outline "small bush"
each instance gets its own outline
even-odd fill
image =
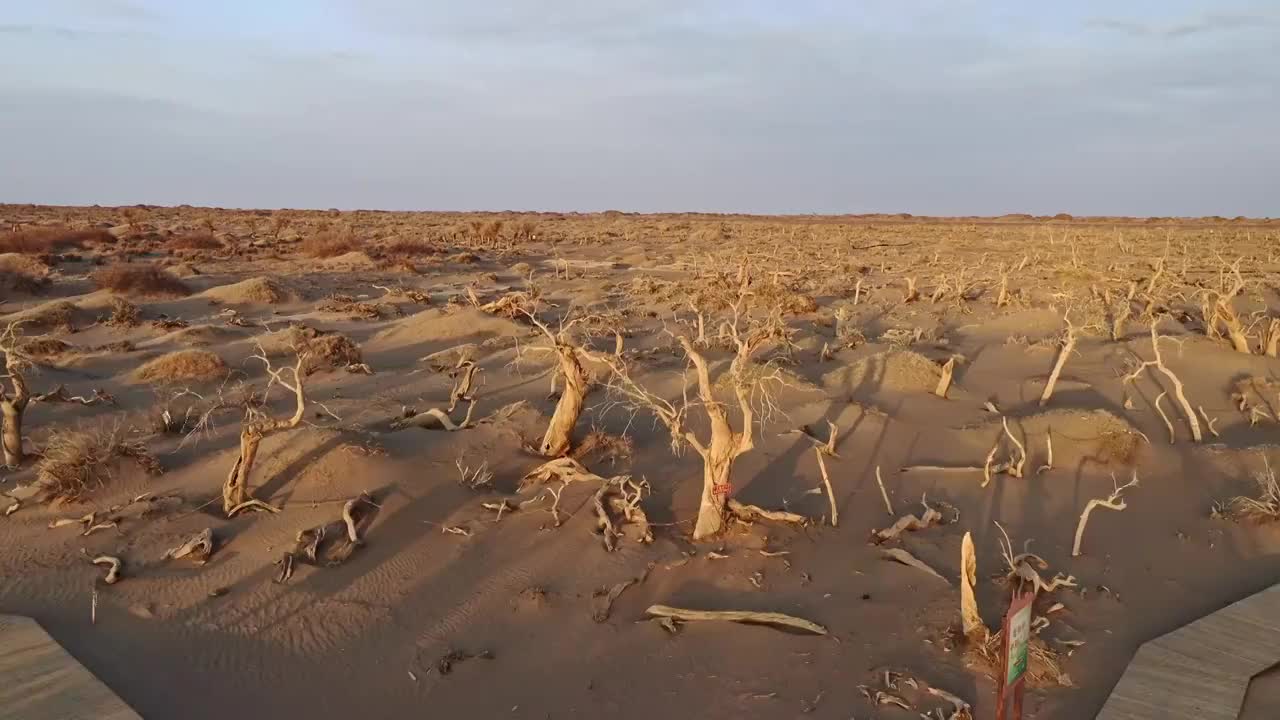
[[[12,293],[32,295],[40,292],[45,289],[49,282],[47,278],[34,276],[18,270],[6,269],[0,269],[0,290]]]
[[[156,358],[144,364],[135,371],[134,378],[139,381],[164,383],[182,381],[207,381],[222,378],[227,374],[228,369],[224,361],[215,353],[205,350],[189,349],[169,353]]]
[[[105,230],[75,230],[59,227],[38,227],[0,233],[0,253],[8,253],[39,254],[70,249],[83,249],[88,243],[116,243],[115,237]]]
[[[49,437],[36,471],[38,481],[45,489],[48,497],[59,499],[77,499],[105,485],[111,479],[117,460],[124,458],[132,459],[150,475],[159,475],[163,470],[143,443],[126,441],[117,426],[89,430],[55,430]]]
[[[115,327],[134,327],[140,323],[140,310],[136,305],[123,298],[117,297],[111,297],[111,314],[103,320],[104,324]]]
[[[207,233],[192,233],[174,237],[167,242],[167,246],[171,249],[194,250],[222,250],[224,245],[211,234]]]
[[[426,240],[406,238],[397,238],[386,245],[383,249],[384,253],[391,256],[409,256],[434,255],[443,252],[440,248]]]
[[[155,265],[115,264],[96,271],[90,277],[97,287],[128,295],[153,296],[184,296],[190,294],[191,290],[184,282]]]
[[[309,257],[318,258],[330,258],[339,256],[359,249],[359,245],[353,235],[348,232],[325,231],[311,236],[301,242],[301,252]]]

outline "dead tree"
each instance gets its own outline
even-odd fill
[[[685,444],[693,448],[703,460],[703,485],[693,539],[698,540],[716,536],[724,527],[727,501],[732,489],[731,472],[735,459],[754,448],[753,432],[756,414],[752,399],[768,381],[781,381],[777,371],[762,373],[752,359],[765,345],[783,332],[776,313],[763,321],[750,320],[746,314],[750,280],[744,273],[733,310],[732,320],[723,324],[722,335],[735,353],[726,374],[740,418],[738,430],[730,419],[730,405],[717,399],[709,361],[689,337],[676,337],[695,373],[697,384],[697,400],[691,400],[686,391],[678,405],[658,396],[634,382],[618,356],[602,359],[612,372],[610,387],[632,405],[652,411],[671,433],[673,450]],[[695,405],[701,407],[709,422],[710,434],[705,440],[684,426],[688,412]],[[772,407],[765,393],[765,408]]]
[[[554,332],[544,323],[537,319],[533,311],[527,309],[522,311],[546,336],[550,344],[545,350],[549,350],[555,354],[558,365],[555,371],[564,378],[564,388],[560,395],[552,417],[538,449],[539,454],[545,457],[554,458],[567,454],[572,444],[572,435],[583,409],[589,379],[583,365],[583,360],[593,358],[591,354],[572,340],[569,333],[571,328],[590,318],[582,317],[566,322],[562,322],[558,331]]]
[[[296,406],[293,415],[286,418],[271,417],[255,407],[247,408],[240,436],[240,452],[223,486],[223,510],[229,517],[241,509],[253,506],[263,509],[272,509],[264,503],[251,498],[249,491],[249,478],[261,441],[270,433],[297,428],[303,420],[306,404],[303,379],[306,357],[304,352],[298,350],[297,363],[293,366],[275,370],[260,345],[257,353],[251,357],[260,360],[265,365],[269,378],[264,397],[268,397],[272,387],[278,385],[295,394]],[[292,373],[292,384],[283,377],[286,372]]]
[[[21,351],[17,333],[18,323],[10,323],[0,337],[0,350],[4,355],[4,366],[11,390],[0,383],[0,410],[3,414],[2,446],[6,467],[17,468],[25,458],[23,447],[23,422],[25,410],[32,399],[32,395],[26,382],[25,373],[30,367],[29,361]]]

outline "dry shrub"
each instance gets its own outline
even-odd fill
[[[288,330],[287,339],[289,344],[299,355],[304,357],[304,372],[308,375],[325,368],[333,368],[338,369],[363,363],[362,354],[358,345],[347,336],[336,332],[327,332],[303,325],[295,325]]]
[[[397,238],[383,247],[383,251],[388,255],[392,256],[411,257],[425,255],[434,255],[443,252],[439,247],[426,240],[418,238]]]
[[[218,240],[210,233],[189,233],[172,238],[166,243],[170,249],[194,250],[223,250],[223,243]]]
[[[1069,675],[1062,670],[1060,656],[1040,636],[1032,636],[1029,642],[1026,675],[1028,685],[1033,688],[1056,687],[1072,687],[1072,681]],[[1003,649],[1002,631],[988,634],[986,642],[968,644],[965,649],[964,658],[965,663],[970,669],[994,678],[998,677],[1002,669],[1001,656]]]
[[[49,437],[36,470],[37,479],[50,499],[72,500],[80,498],[105,485],[111,478],[119,459],[132,459],[149,475],[159,475],[164,471],[142,442],[125,440],[118,425],[89,430],[55,430]]]
[[[630,436],[613,435],[599,430],[592,430],[569,454],[574,458],[580,460],[595,455],[593,463],[606,460],[613,464],[620,460],[630,460],[634,450],[634,444]]]
[[[115,237],[105,230],[75,230],[59,227],[38,227],[0,233],[0,253],[8,253],[39,254],[75,248],[80,249],[91,243],[115,243]]]
[[[49,283],[47,278],[34,276],[21,271],[0,268],[0,289],[8,293],[32,295],[37,294],[46,288]]]
[[[1099,462],[1106,463],[1117,463],[1128,466],[1135,463],[1141,447],[1141,436],[1134,432],[1125,430],[1107,430],[1098,436],[1096,455]]]
[[[133,378],[138,381],[165,383],[183,381],[208,381],[222,378],[227,374],[228,368],[224,361],[215,353],[199,349],[188,349],[172,352],[155,358],[138,368],[134,373]]]
[[[339,256],[359,249],[359,245],[352,233],[337,231],[324,231],[308,237],[302,241],[300,248],[302,253],[312,258],[330,258]]]
[[[403,314],[398,307],[389,303],[368,301],[369,302],[358,302],[350,296],[341,294],[334,294],[316,307],[316,311],[349,315],[355,318],[369,320],[381,320],[384,314],[393,317],[398,317]]]
[[[1257,497],[1239,496],[1232,498],[1226,505],[1233,518],[1245,519],[1258,523],[1275,522],[1280,519],[1280,484],[1265,455],[1263,455],[1264,471],[1257,472],[1252,476],[1257,488]]]
[[[55,357],[76,350],[75,346],[60,340],[43,336],[31,338],[25,338],[20,341],[19,346],[21,354],[34,358],[40,358]]]
[[[113,327],[134,327],[140,323],[140,311],[137,305],[123,298],[114,296],[111,299],[111,314],[101,322]]]
[[[154,264],[115,264],[96,271],[90,277],[97,287],[126,295],[151,296],[184,296],[190,294],[191,290],[184,282]]]
[[[480,257],[474,253],[466,252],[462,252],[450,256],[445,259],[449,262],[459,264],[474,264],[480,262]]]

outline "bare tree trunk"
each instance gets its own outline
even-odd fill
[[[557,457],[569,452],[572,440],[572,434],[583,408],[586,385],[586,376],[574,347],[559,344],[556,349],[560,364],[560,372],[565,376],[565,386],[540,446],[540,453],[545,457]]]
[[[713,439],[712,446],[704,457],[704,481],[697,520],[693,534],[693,540],[700,540],[716,536],[723,530],[726,504],[731,489],[730,478],[733,461],[735,457],[734,446],[737,443],[730,438],[730,442],[720,447]]]
[[[240,453],[223,487],[223,501],[224,513],[229,514],[233,508],[249,500],[248,482],[252,468],[263,434],[259,429],[253,426],[243,428],[240,439]]]
[[[3,412],[3,449],[5,464],[10,467],[18,467],[24,459],[22,426],[25,407],[20,407],[11,401],[4,401],[0,408]]]

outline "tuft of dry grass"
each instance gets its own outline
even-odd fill
[[[304,325],[295,325],[288,330],[288,343],[300,356],[304,357],[304,372],[309,375],[321,369],[328,368],[340,369],[363,363],[361,350],[357,344],[345,335],[335,332],[326,332]]]
[[[104,230],[74,230],[62,227],[35,227],[0,233],[0,253],[40,254],[71,249],[81,249],[92,243],[101,243],[108,244],[116,242],[114,236]]]
[[[91,279],[98,288],[127,295],[148,296],[184,296],[190,294],[191,290],[184,282],[154,264],[116,264],[97,270],[91,275]]]
[[[0,289],[8,293],[32,295],[40,293],[48,286],[49,282],[47,278],[34,276],[20,270],[0,268]]]
[[[167,247],[171,249],[196,250],[223,250],[223,243],[218,240],[210,233],[190,233],[174,237],[167,241]]]
[[[64,300],[55,300],[13,314],[6,318],[6,323],[13,322],[20,323],[25,331],[33,329],[70,331],[74,331],[76,317],[79,313],[79,308],[71,302]]]
[[[1104,432],[1099,436],[1096,454],[1099,461],[1105,463],[1117,463],[1127,466],[1134,465],[1141,447],[1141,436],[1134,432],[1123,430],[1112,430]]]
[[[132,459],[149,475],[158,475],[164,471],[142,442],[126,440],[122,435],[120,427],[116,425],[86,430],[55,429],[48,439],[36,469],[37,479],[50,499],[72,500],[80,498],[99,488],[104,487],[113,475],[117,459]]]
[[[303,254],[313,258],[330,258],[340,256],[361,249],[352,232],[324,231],[308,237],[302,241],[300,248]]]
[[[102,321],[105,325],[116,327],[134,327],[140,323],[140,311],[137,305],[121,297],[112,296],[111,301],[111,314]]]
[[[382,248],[385,254],[395,257],[412,257],[441,254],[442,249],[427,240],[416,238],[405,238],[401,237],[393,240]]]
[[[218,379],[226,376],[228,368],[224,361],[215,353],[199,349],[188,349],[172,352],[155,358],[138,368],[133,375],[134,379],[139,381],[165,383],[184,381],[206,381]]]
[[[1233,518],[1247,519],[1257,523],[1280,521],[1280,484],[1265,455],[1263,455],[1264,471],[1254,473],[1253,478],[1258,490],[1257,497],[1239,496],[1233,498],[1226,504]]]

